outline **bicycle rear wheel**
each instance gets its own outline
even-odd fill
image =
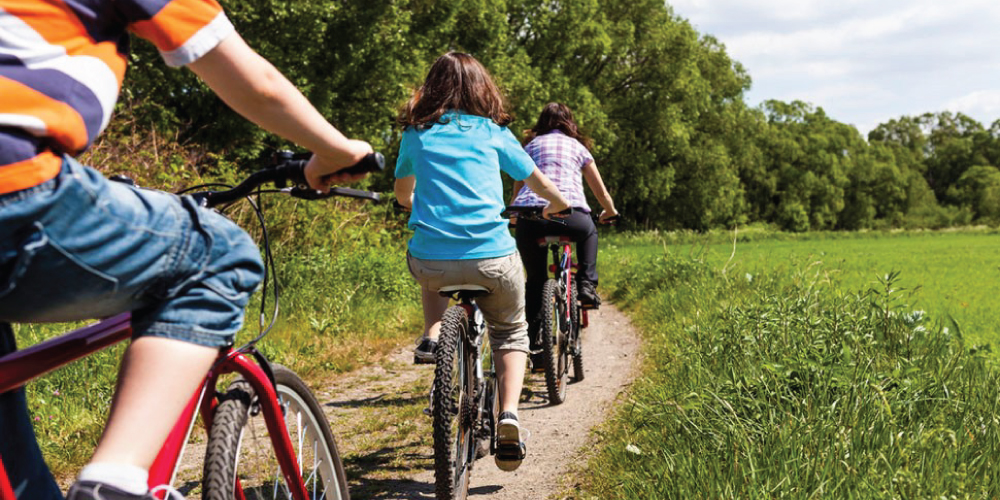
[[[246,380],[238,379],[230,385],[214,415],[206,453],[203,483],[203,500],[260,499],[291,499],[292,495],[284,481],[263,415],[259,412],[253,388]],[[307,491],[312,499],[349,500],[349,494],[343,466],[328,422],[319,404],[304,382],[290,370],[280,365],[273,365],[278,400],[284,409],[284,428],[290,437]],[[237,495],[237,486],[242,491],[243,497]]]
[[[544,284],[542,298],[543,302],[541,314],[542,320],[540,331],[544,356],[546,360],[545,375],[546,385],[551,404],[560,404],[565,401],[568,376],[568,356],[566,335],[561,325],[563,321],[562,315],[565,314],[564,301],[557,281],[550,279]]]
[[[570,315],[571,322],[569,339],[573,368],[573,377],[575,383],[584,380],[584,368],[583,364],[581,314],[578,299],[577,282],[571,280],[570,305],[571,310]]]
[[[432,407],[436,496],[437,500],[461,500],[467,497],[471,469],[476,457],[475,426],[479,405],[476,399],[476,378],[473,353],[468,351],[465,340],[470,329],[468,315],[462,307],[452,306],[443,315],[438,345],[435,352],[436,360]]]

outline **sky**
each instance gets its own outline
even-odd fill
[[[822,108],[831,119],[854,125],[862,134],[891,119],[942,111],[963,112],[988,127],[1000,117],[1000,0],[668,0],[676,15],[688,20],[700,34],[713,36],[725,45],[728,55],[744,66],[754,82],[745,99],[753,107],[770,98],[785,101],[801,100]]]

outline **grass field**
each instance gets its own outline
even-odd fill
[[[734,249],[732,234],[717,233],[705,236],[649,235],[607,239],[606,245],[602,242],[602,260],[625,254],[636,256],[664,254],[697,259],[716,269],[726,268],[729,274],[754,275],[764,272],[786,274],[809,268],[834,278],[843,290],[862,290],[877,285],[878,279],[893,271],[899,271],[898,286],[913,292],[912,305],[927,312],[933,320],[949,324],[953,318],[970,343],[1000,345],[1000,234],[992,231],[968,231],[961,232],[849,233],[820,233],[801,235],[740,235]]]
[[[1000,489],[995,459],[1000,453],[1000,384],[995,355],[974,344],[995,340],[993,280],[997,274],[996,235],[975,233],[742,235],[734,251],[723,235],[626,235],[602,239],[602,290],[627,312],[645,337],[645,372],[601,431],[601,448],[590,464],[583,489],[568,496],[583,499],[680,498],[996,498]],[[960,328],[941,319],[953,314]]]

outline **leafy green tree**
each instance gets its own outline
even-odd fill
[[[964,172],[955,185],[949,191],[949,197],[958,201],[961,205],[970,209],[977,220],[994,223],[1000,220],[1000,171],[996,167],[979,165],[970,168]]]
[[[645,227],[703,229],[757,221],[771,222],[790,230],[854,229],[919,220],[962,221],[965,213],[989,217],[990,178],[973,166],[1000,166],[1000,119],[987,129],[962,113],[941,113],[899,118],[880,125],[864,140],[852,126],[837,122],[809,103],[771,101],[753,109],[743,100],[751,78],[715,37],[701,34],[660,0],[371,0],[367,2],[340,2],[333,0],[229,0],[226,11],[248,43],[282,70],[334,124],[349,135],[368,139],[393,162],[400,135],[394,116],[437,57],[450,49],[472,53],[490,69],[505,92],[516,120],[510,128],[517,134],[531,126],[546,102],[557,101],[571,106],[583,131],[594,139],[594,155],[618,208],[637,224]],[[181,142],[233,160],[247,160],[288,144],[237,117],[189,72],[165,68],[150,44],[137,42],[121,105],[140,126],[157,128]],[[374,189],[388,189],[393,177],[390,172],[369,182]]]
[[[929,184],[936,194],[939,200],[956,201],[945,197],[949,190],[966,171],[974,165],[985,163],[986,159],[977,151],[976,136],[983,136],[983,126],[969,117],[960,113],[943,112],[938,114],[926,114],[921,118],[928,132],[928,150],[925,159],[927,169],[925,174]]]

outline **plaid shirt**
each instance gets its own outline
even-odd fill
[[[542,172],[552,181],[571,206],[587,212],[592,211],[587,203],[583,190],[582,168],[595,160],[590,152],[578,141],[557,130],[553,130],[547,134],[534,138],[524,149]],[[513,202],[513,206],[544,206],[549,203],[525,185],[520,191]]]

